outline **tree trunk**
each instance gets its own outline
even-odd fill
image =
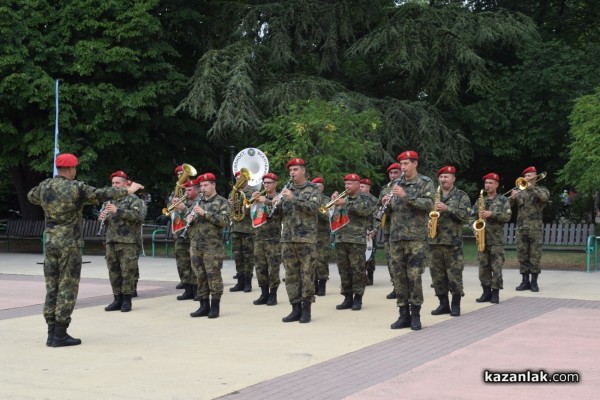
[[[42,174],[25,168],[20,163],[18,166],[11,168],[11,173],[15,187],[20,211],[23,219],[34,220],[44,220],[44,214],[42,208],[29,202],[27,198],[27,194],[29,190],[41,182],[46,177]]]

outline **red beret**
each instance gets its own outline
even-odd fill
[[[305,162],[303,159],[299,158],[294,158],[287,163],[286,168],[288,169],[293,166],[305,166]]]
[[[78,161],[77,157],[72,154],[66,153],[64,154],[59,154],[56,158],[56,167],[60,167],[65,168],[75,167],[78,165]]]
[[[262,178],[263,182],[265,178],[273,179],[271,180],[275,181],[278,181],[278,177],[274,173],[268,172],[270,173],[266,173]]]
[[[216,180],[216,178],[214,174],[212,173],[205,173],[200,175],[199,175],[197,179],[195,180],[196,184],[201,183],[199,182],[210,181],[215,182]]]
[[[353,174],[348,174],[344,177],[344,181],[359,181],[360,183],[360,179],[359,175],[355,174],[351,173]]]
[[[311,182],[316,184],[317,183],[325,184],[324,183],[324,179],[321,177],[317,177],[313,179],[312,178]]]
[[[185,188],[189,187],[196,186],[199,184],[198,179],[194,179],[192,180],[188,180],[184,183],[181,186]]]
[[[128,177],[126,173],[122,171],[119,170],[110,175],[110,179],[112,180],[112,178],[117,177],[128,179]]]
[[[240,176],[241,174],[241,172],[240,171],[236,171],[234,175],[235,177],[236,178]]]
[[[531,166],[527,167],[527,168],[523,170],[522,175],[526,175],[524,174],[528,173],[532,172],[537,173],[537,171],[535,167],[534,166]]]
[[[183,168],[180,164],[180,166],[177,166],[175,169],[175,174],[178,174],[179,172],[183,172]]]
[[[397,161],[399,161],[407,159],[411,159],[418,160],[418,153],[414,151],[410,150],[400,153],[397,157]]]
[[[360,183],[363,184],[371,186],[372,185],[372,181],[371,180],[367,178],[364,178],[360,180]]]
[[[437,175],[439,178],[439,175],[444,174],[456,174],[456,168],[453,166],[446,166],[437,171]]]
[[[490,179],[495,180],[499,182],[500,178],[501,177],[497,174],[492,172],[493,173],[489,173],[482,177],[484,178],[481,178],[485,181],[486,179]]]
[[[393,163],[387,168],[387,172],[389,172],[389,171],[394,169],[401,170],[401,168],[399,164],[397,163]]]

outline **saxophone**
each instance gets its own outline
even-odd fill
[[[475,221],[472,226],[474,230],[477,247],[479,252],[483,252],[485,249],[485,228],[486,224],[484,219],[480,217],[480,218]],[[478,209],[479,213],[485,211],[484,191],[483,188],[480,192]]]
[[[432,239],[437,236],[437,225],[440,214],[439,212],[435,210],[435,204],[441,200],[441,184],[437,189],[432,210],[429,214],[428,229],[428,237]]]

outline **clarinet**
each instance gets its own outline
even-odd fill
[[[385,204],[382,204],[378,210],[375,215],[375,218],[380,224],[389,204],[393,199],[393,195]],[[406,172],[402,172],[401,176],[397,179],[389,183],[390,188],[391,187],[395,184],[399,185],[404,179],[405,173]]]
[[[281,198],[280,198],[278,203],[274,206],[271,209],[267,217],[267,220],[271,220],[278,207],[282,200]],[[285,188],[290,189],[293,182],[293,178],[291,176],[290,178],[284,187]]]
[[[188,220],[184,229],[179,237],[182,239],[186,239],[186,237],[188,229],[194,220],[196,215],[197,214],[193,211],[188,215],[192,217]],[[198,198],[193,204],[191,207],[193,209],[197,205],[204,199],[204,193],[201,193]]]
[[[105,221],[108,216],[109,215],[105,215],[102,219],[98,231],[96,235],[97,236],[99,237],[103,235],[104,225],[105,227]],[[105,209],[107,204],[110,204],[110,201],[108,201],[104,203],[99,213],[101,216]]]

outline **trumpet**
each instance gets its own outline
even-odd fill
[[[523,190],[527,189],[530,185],[542,180],[547,176],[547,172],[542,172],[542,173],[538,175],[530,182],[529,182],[523,177],[518,177],[515,182],[515,187],[503,194],[503,196],[506,196],[514,190],[518,189],[522,191]]]
[[[327,213],[337,200],[346,198],[348,195],[347,190],[344,190],[337,198],[333,199],[326,204],[320,206],[319,211],[323,214]]]
[[[475,237],[479,253],[485,251],[485,231],[486,223],[484,219],[480,217],[471,225],[475,233]],[[485,202],[483,196],[484,192],[483,188],[480,192],[478,209],[479,213],[485,210]]]
[[[262,190],[260,193],[255,196],[252,196],[249,200],[245,198],[243,200],[245,208],[250,208],[250,206],[254,204],[258,199],[260,197],[266,194],[266,190]]]
[[[176,207],[184,202],[186,198],[186,194],[183,194],[182,196],[174,200],[172,204],[167,207],[162,209],[162,214],[166,216],[168,216],[173,212]]]
[[[428,237],[434,239],[437,235],[437,225],[440,214],[439,212],[435,210],[435,203],[439,202],[441,198],[441,185],[439,185],[435,196],[433,208],[429,215],[430,220],[428,222]]]

